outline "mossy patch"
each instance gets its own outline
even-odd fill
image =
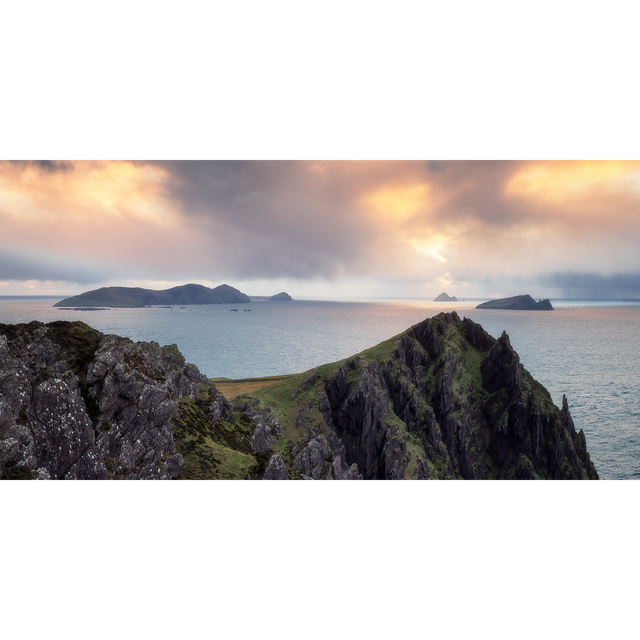
[[[23,465],[18,465],[6,468],[4,472],[0,478],[0,480],[30,480],[34,479],[33,473],[27,466]]]
[[[56,321],[47,324],[49,338],[63,349],[63,354],[70,369],[81,379],[81,384],[86,378],[86,372],[90,363],[93,359],[101,341],[105,337],[102,333],[79,321],[74,322]]]
[[[197,401],[184,396],[179,401],[179,415],[174,418],[174,437],[176,444],[176,451],[183,456],[184,464],[180,479],[249,479],[257,476],[258,460],[252,451],[251,438],[254,426],[254,421],[243,413],[233,412],[229,421],[214,422],[211,416],[204,409],[208,395],[204,389]]]

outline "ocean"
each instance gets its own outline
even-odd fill
[[[160,307],[90,311],[63,310],[52,306],[60,297],[0,297],[0,323],[49,322],[56,320],[81,320],[102,332],[126,336],[135,341],[155,341],[163,345],[176,343],[186,359],[210,377],[247,378],[302,372],[319,365],[348,357],[406,330],[410,326],[441,311],[452,311],[478,322],[496,339],[505,330],[524,367],[548,389],[558,407],[565,393],[576,427],[585,431],[588,449],[601,479],[640,479],[640,300],[625,301],[551,300],[556,311],[536,312],[474,309],[480,300],[440,303],[414,299],[348,300],[296,300],[292,302],[255,301],[250,304]]]

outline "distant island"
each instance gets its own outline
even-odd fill
[[[292,301],[293,299],[289,294],[285,292],[282,292],[277,294],[270,297],[269,300],[276,301]]]
[[[447,294],[444,292],[437,296],[434,300],[434,302],[438,302],[445,301],[445,302],[458,301],[456,297],[455,296],[451,297]]]
[[[252,301],[291,301],[295,300],[286,292],[282,292],[272,296],[249,296]]]
[[[549,299],[541,300],[537,303],[530,295],[526,294],[517,296],[489,301],[478,305],[475,309],[494,309],[517,310],[554,310]]]
[[[191,305],[233,303],[251,303],[250,297],[227,284],[223,284],[212,289],[199,284],[187,284],[160,291],[141,288],[117,287],[105,287],[62,300],[56,303],[53,307],[114,307],[129,308],[142,307],[150,305]]]

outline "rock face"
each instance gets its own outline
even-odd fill
[[[455,296],[451,297],[447,294],[444,292],[437,296],[434,300],[434,302],[447,301],[457,301],[457,299]]]
[[[476,309],[495,309],[518,310],[554,310],[549,300],[547,299],[536,302],[529,294],[494,300],[477,305]]]
[[[118,307],[142,307],[148,305],[187,305],[233,303],[250,303],[249,297],[229,285],[224,284],[212,289],[202,285],[188,284],[165,290],[158,291],[140,288],[116,287],[105,287],[62,300],[53,306],[58,307],[97,307],[101,306]]]
[[[0,478],[67,479],[160,479],[177,478],[182,470],[183,456],[176,452],[172,418],[179,414],[179,397],[196,398],[210,382],[192,365],[188,365],[175,346],[161,347],[156,343],[134,343],[128,339],[112,335],[106,336],[82,323],[55,322],[47,325],[33,321],[27,325],[0,325]],[[230,404],[222,397],[213,397],[208,411],[219,418],[231,412]]]
[[[351,478],[377,479],[426,478],[502,479],[595,479],[599,478],[588,453],[584,433],[576,431],[564,397],[562,409],[555,407],[548,392],[524,369],[505,332],[497,341],[471,320],[461,320],[455,312],[429,318],[397,337],[343,362],[319,368],[279,384],[254,393],[261,403],[251,405],[254,412],[277,396],[279,405],[273,407],[290,447],[290,455],[283,457],[290,474],[312,479]],[[282,399],[288,394],[290,405]]]

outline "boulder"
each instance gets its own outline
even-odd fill
[[[280,454],[275,453],[271,456],[269,463],[263,477],[264,480],[288,480],[289,478],[286,466]]]

